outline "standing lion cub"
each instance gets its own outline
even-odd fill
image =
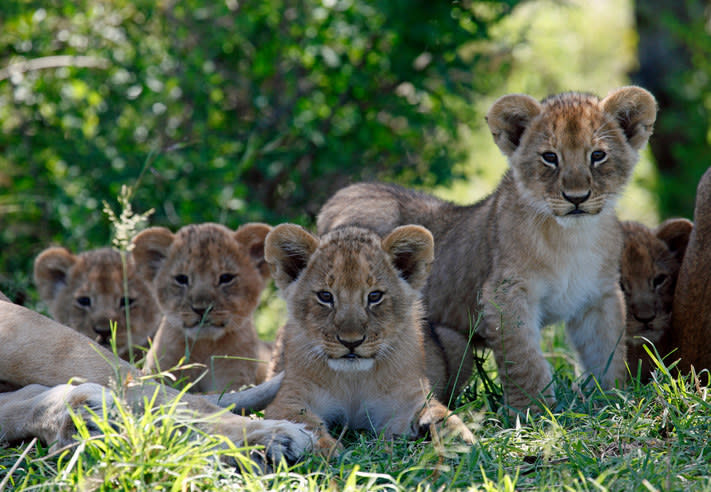
[[[252,223],[244,225],[235,231],[219,224],[204,223],[184,226],[175,235],[163,227],[152,227],[138,234],[133,240],[133,255],[141,273],[154,286],[163,316],[144,368],[147,372],[171,369],[184,356],[189,363],[199,363],[205,367],[183,371],[195,385],[194,389],[201,392],[221,392],[264,381],[271,353],[271,345],[259,339],[253,321],[253,315],[269,276],[269,270],[264,261],[264,240],[271,227],[265,224]],[[203,377],[206,368],[208,373]]]
[[[632,172],[640,148],[648,141],[656,116],[656,103],[652,95],[640,87],[622,87],[602,99],[589,94],[565,93],[539,101],[529,96],[518,94],[503,96],[493,104],[486,118],[497,146],[508,158],[510,168],[492,195],[471,206],[458,206],[427,195],[386,184],[356,184],[339,191],[324,205],[318,218],[318,230],[321,234],[347,224],[371,228],[383,236],[402,224],[420,224],[432,231],[436,243],[435,260],[424,293],[428,319],[436,325],[452,328],[465,335],[475,328],[477,339],[492,348],[504,389],[506,404],[518,409],[527,409],[541,400],[552,402],[552,374],[540,347],[540,328],[557,321],[565,321],[567,331],[587,373],[594,375],[605,389],[625,379],[625,306],[618,280],[623,237],[613,208]],[[481,310],[484,314],[479,327],[473,321]]]
[[[284,379],[275,400],[266,408],[267,418],[280,418],[304,424],[317,435],[316,452],[326,455],[342,446],[328,433],[328,426],[338,423],[351,428],[371,430],[389,437],[396,435],[414,436],[421,430],[443,422],[444,432],[458,435],[466,442],[473,443],[473,436],[460,419],[430,395],[430,386],[424,371],[423,335],[421,326],[423,317],[419,289],[424,285],[433,257],[433,239],[428,230],[418,226],[405,226],[397,228],[383,239],[370,231],[358,228],[343,228],[323,236],[320,240],[297,225],[281,224],[268,235],[265,245],[265,257],[276,283],[287,302],[289,320],[283,328]]]

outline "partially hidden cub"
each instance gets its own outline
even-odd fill
[[[220,224],[204,223],[185,226],[174,234],[166,228],[152,227],[138,234],[133,240],[133,253],[141,273],[154,287],[163,315],[156,337],[146,358],[145,371],[169,370],[185,357],[185,363],[197,363],[204,366],[181,371],[194,385],[192,390],[200,392],[218,392],[238,389],[245,385],[262,382],[265,378],[271,352],[271,345],[259,339],[253,321],[253,314],[259,303],[261,294],[269,277],[269,270],[264,260],[264,240],[271,227],[265,224],[254,223],[246,224],[234,231]]]
[[[433,239],[428,230],[418,226],[401,226],[382,239],[371,231],[351,227],[339,229],[318,238],[296,225],[282,224],[269,233],[265,246],[265,257],[271,268],[273,277],[287,303],[289,319],[283,329],[284,379],[275,399],[267,408],[265,414],[269,418],[280,418],[304,424],[317,435],[315,451],[324,455],[341,450],[342,446],[329,433],[328,428],[335,423],[354,429],[365,429],[389,437],[397,435],[412,436],[437,425],[444,433],[457,435],[470,444],[474,437],[460,419],[430,395],[430,386],[424,371],[424,354],[421,324],[423,316],[419,289],[424,285],[433,257]]]
[[[621,223],[624,236],[624,245],[621,264],[621,285],[625,298],[627,310],[626,328],[627,334],[627,359],[633,376],[639,374],[641,381],[648,382],[655,367],[643,346],[653,344],[660,356],[664,357],[674,349],[671,323],[674,294],[678,275],[693,226],[692,222],[686,219],[668,219],[653,230],[642,224],[630,221]]]
[[[116,344],[118,355],[127,360],[132,354],[136,361],[145,355],[139,350],[147,348],[149,339],[157,330],[161,317],[160,309],[150,287],[136,271],[135,263],[131,255],[127,255],[124,266],[120,253],[112,248],[99,248],[75,255],[63,247],[50,247],[40,253],[34,263],[34,280],[41,298],[47,305],[51,316],[58,321],[93,339],[107,348],[111,340],[111,324],[116,323]]]
[[[424,289],[427,318],[437,327],[444,326],[468,337],[476,328],[474,341],[487,345],[493,352],[504,390],[505,404],[516,409],[537,408],[542,401],[553,403],[552,373],[539,345],[541,327],[562,320],[587,374],[593,374],[605,389],[625,380],[625,304],[618,280],[623,236],[613,207],[631,175],[641,147],[648,141],[656,118],[656,101],[648,91],[634,86],[617,89],[604,98],[572,92],[546,98],[540,102],[527,95],[516,94],[500,97],[487,113],[487,122],[496,143],[509,160],[509,169],[492,195],[471,206],[460,206],[417,192],[392,185],[362,182],[340,190],[323,206],[318,218],[319,235],[346,225],[358,225],[374,230],[383,237],[400,224],[419,224],[431,230],[437,247],[432,272]]]

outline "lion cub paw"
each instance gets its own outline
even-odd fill
[[[440,431],[443,431],[444,435],[448,437],[450,436],[461,440],[467,444],[474,444],[475,439],[473,434],[470,430],[458,416],[452,414],[439,424]]]
[[[261,445],[265,447],[265,453],[269,460],[276,463],[284,459],[289,463],[293,463],[297,461],[305,454],[314,448],[315,437],[304,425],[283,420],[264,420],[253,421],[254,425],[250,425],[247,436],[247,445]]]

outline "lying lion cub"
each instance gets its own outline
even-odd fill
[[[539,345],[541,327],[562,320],[587,373],[594,375],[605,389],[625,379],[625,304],[619,284],[619,260],[622,249],[622,233],[613,207],[632,173],[640,149],[650,136],[656,116],[656,102],[650,93],[638,87],[622,87],[602,99],[589,94],[565,93],[539,101],[527,95],[516,94],[500,97],[488,111],[487,122],[497,145],[508,158],[510,167],[495,191],[481,202],[470,206],[459,206],[428,195],[385,184],[357,184],[339,191],[323,206],[318,218],[319,235],[349,224],[371,228],[384,237],[401,224],[420,224],[432,231],[436,245],[435,260],[424,293],[428,320],[434,324],[454,329],[466,336],[476,327],[476,339],[492,349],[504,389],[506,404],[517,409],[536,408],[541,400],[553,402],[552,373]],[[478,312],[484,314],[479,325],[475,326]]]
[[[674,294],[678,275],[693,226],[688,219],[669,219],[654,229],[650,229],[642,224],[635,222],[622,222],[622,227],[625,238],[621,265],[621,284],[625,297],[627,312],[626,326],[627,336],[627,359],[633,376],[639,372],[641,381],[645,382],[649,380],[654,366],[643,346],[652,342],[662,358],[674,350],[671,323]]]
[[[75,331],[35,312],[11,303],[0,292],[0,380],[22,389],[12,392],[0,393],[0,434],[4,441],[15,441],[35,437],[54,448],[60,448],[72,442],[75,431],[69,408],[84,416],[83,407],[87,406],[95,410],[112,405],[111,395],[105,386],[116,385],[117,376],[121,378],[120,387],[126,404],[138,411],[145,401],[150,401],[157,390],[156,403],[171,401],[179,395],[177,390],[152,383],[125,361],[117,359],[103,347]],[[297,459],[311,448],[313,436],[300,425],[283,421],[253,419],[227,412],[213,404],[214,398],[188,394],[180,396],[185,409],[193,413],[195,425],[207,433],[224,435],[237,446],[244,444],[266,446],[267,453],[277,461],[282,457],[291,460]],[[239,393],[224,395],[221,405],[235,404],[240,408],[263,408],[264,400],[272,397],[266,383],[259,390],[255,388]],[[82,379],[89,382],[77,385],[64,384],[73,378]]]
[[[317,435],[316,451],[324,455],[343,446],[328,434],[327,426],[337,423],[356,429],[368,429],[388,437],[399,435],[413,436],[435,424],[443,423],[443,429],[471,443],[474,437],[460,419],[430,395],[430,386],[424,371],[424,356],[421,324],[423,317],[419,289],[424,285],[433,257],[434,245],[430,232],[420,226],[405,226],[397,228],[383,240],[370,231],[357,228],[340,229],[323,236],[320,240],[297,225],[281,224],[268,235],[265,245],[265,257],[276,283],[287,302],[289,317],[283,331],[284,379],[275,400],[266,408],[265,416],[303,423]]]
[[[129,255],[126,262],[126,291],[124,287],[124,267],[119,252],[111,248],[99,248],[76,255],[61,247],[50,247],[40,253],[34,263],[34,280],[41,298],[48,305],[51,316],[62,324],[73,328],[104,346],[108,347],[111,340],[111,322],[116,323],[116,343],[118,355],[128,360],[133,348],[148,348],[148,338],[155,334],[161,318],[160,308],[150,288],[143,278],[137,275],[133,258]],[[142,358],[143,354],[135,351],[135,360]]]
[[[133,240],[133,253],[141,273],[155,288],[163,315],[155,340],[146,358],[145,369],[150,372],[156,369],[169,370],[185,356],[188,363],[200,363],[206,367],[183,371],[195,385],[193,390],[201,392],[217,392],[239,388],[246,385],[262,382],[265,378],[272,347],[259,339],[253,321],[253,314],[258,305],[261,293],[269,276],[269,270],[263,259],[264,239],[271,229],[269,225],[255,223],[245,224],[235,232],[219,224],[205,223],[185,226],[175,234],[162,227],[150,228],[138,234]],[[201,378],[207,367],[208,374]]]

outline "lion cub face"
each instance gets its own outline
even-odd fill
[[[271,229],[267,224],[247,224],[234,231],[218,224],[205,223],[185,226],[174,234],[162,227],[153,227],[142,232],[133,239],[134,248],[133,253],[142,275],[153,284],[164,315],[179,323],[187,337],[193,340],[202,339],[219,339],[228,332],[240,329],[243,322],[249,321],[258,304],[261,293],[269,276],[268,268],[263,259],[264,238]]]
[[[644,225],[633,222],[622,222],[622,227],[625,239],[621,265],[621,286],[624,293],[627,307],[627,332],[631,344],[640,346],[646,341],[634,337],[644,337],[654,343],[658,343],[670,328],[674,292],[679,271],[693,225],[690,221],[683,219],[669,219],[655,229],[649,229]],[[667,347],[658,347],[662,356],[661,350]]]
[[[380,362],[395,358],[403,344],[422,343],[417,325],[422,316],[418,290],[424,285],[433,257],[433,239],[426,229],[416,226],[399,227],[384,240],[369,230],[350,227],[336,230],[318,239],[298,226],[286,224],[277,227],[268,237],[265,247],[265,257],[271,268],[274,279],[287,301],[290,319],[290,348],[296,347],[308,357],[311,364],[323,363],[333,370],[346,372],[370,370]]]
[[[554,217],[559,224],[564,226],[581,223],[581,219],[597,216],[604,211],[612,211],[617,197],[630,176],[637,159],[637,152],[646,142],[651,133],[656,114],[656,102],[647,92],[632,87],[618,90],[602,100],[592,95],[577,93],[566,93],[551,97],[539,102],[527,95],[509,95],[498,99],[487,115],[487,121],[498,146],[509,158],[519,193],[530,206],[542,214]]]
[[[119,355],[125,358],[129,352],[129,334],[126,326],[130,326],[131,344],[145,346],[149,337],[155,333],[160,320],[160,310],[153,294],[146,282],[137,274],[133,259],[129,254],[126,264],[126,271],[128,290],[124,291],[123,267],[120,254],[109,247],[89,251],[76,255],[61,247],[52,247],[43,251],[36,259],[34,265],[34,279],[42,300],[48,304],[51,315],[57,320],[108,347],[111,336],[110,323],[116,322],[116,341]],[[126,314],[127,307],[129,315],[127,324]]]

